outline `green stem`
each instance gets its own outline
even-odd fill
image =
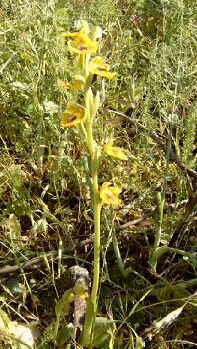
[[[92,177],[93,201],[94,209],[93,207],[94,217],[94,268],[93,283],[91,295],[91,299],[93,303],[94,307],[95,312],[96,311],[97,305],[97,295],[99,283],[100,265],[100,229],[101,209],[101,205],[100,201],[98,197],[98,182],[97,173],[94,173]]]
[[[92,125],[93,119],[91,113],[91,100],[90,102],[91,95],[91,91],[87,90],[85,98],[86,104],[86,111],[87,115],[86,119],[87,143],[90,159],[90,168],[91,186],[93,207],[94,223],[94,261],[93,282],[91,294],[90,299],[88,303],[85,317],[85,321],[82,336],[82,345],[86,346],[91,344],[92,334],[92,328],[93,328],[97,310],[97,297],[99,285],[100,269],[100,229],[101,211],[102,205],[99,197],[98,180],[98,171],[99,159],[98,148],[94,141],[93,134],[93,129]]]
[[[94,321],[96,316],[97,306],[97,297],[99,284],[100,270],[100,228],[101,210],[102,206],[99,198],[98,191],[98,157],[96,149],[93,153],[93,156],[90,156],[90,160],[92,185],[93,210],[94,218],[94,261],[93,282],[92,289],[90,299],[88,303],[85,318],[85,322],[82,337],[82,345],[88,345],[91,343],[92,329],[94,325]],[[89,148],[92,149],[92,146]]]

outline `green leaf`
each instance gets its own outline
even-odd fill
[[[60,347],[64,345],[72,336],[73,329],[73,325],[71,323],[67,325],[58,332],[56,340],[57,346]]]
[[[97,317],[95,320],[94,326],[93,329],[93,341],[92,343],[94,348],[103,348],[101,349],[107,348],[105,349],[112,347],[112,343],[114,335],[115,329],[115,325],[113,320],[110,320],[104,317]]]

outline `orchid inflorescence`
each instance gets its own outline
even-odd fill
[[[100,27],[97,27],[95,31],[91,34],[88,23],[84,20],[81,21],[81,28],[79,31],[71,32],[63,32],[61,36],[68,39],[67,44],[70,52],[78,55],[78,67],[81,73],[76,75],[69,82],[65,81],[58,81],[58,87],[65,89],[69,89],[77,91],[84,91],[85,95],[85,107],[75,102],[69,103],[65,111],[61,115],[61,124],[62,128],[75,127],[79,128],[80,123],[86,131],[88,139],[88,127],[86,127],[89,122],[88,118],[93,118],[97,113],[100,101],[100,96],[98,91],[94,98],[91,87],[92,80],[94,75],[104,78],[110,79],[115,77],[116,73],[110,71],[110,65],[105,63],[103,58],[100,56],[96,56],[91,59],[91,54],[95,54],[98,49],[98,39],[100,39],[102,31]],[[118,194],[120,193],[120,189],[114,190],[115,187],[109,186],[108,183],[103,183],[100,192],[100,197],[103,204],[116,205],[121,202],[118,198]],[[125,149],[113,146],[113,140],[111,139],[103,148],[104,152],[108,155],[121,160],[128,160],[127,154]],[[111,191],[111,198],[105,199],[105,190],[108,195]]]
[[[96,55],[99,45],[99,41],[102,35],[102,29],[98,26],[92,33],[86,20],[80,20],[80,30],[72,32],[65,32],[60,35],[66,40],[69,51],[76,56],[77,60],[76,73],[69,81],[58,81],[58,86],[62,89],[70,89],[75,91],[76,99],[68,104],[65,110],[61,114],[61,128],[68,128],[75,127],[84,139],[89,158],[89,169],[90,185],[94,219],[94,267],[92,291],[88,302],[87,309],[83,331],[82,340],[83,345],[90,345],[92,333],[97,310],[97,296],[99,284],[100,266],[100,233],[101,209],[104,204],[109,206],[116,207],[121,203],[119,196],[121,189],[111,184],[111,182],[103,182],[99,189],[98,172],[102,153],[119,160],[128,160],[127,151],[114,145],[114,141],[112,138],[102,147],[97,145],[93,135],[93,122],[100,105],[100,92],[95,89],[93,94],[92,86],[94,77],[111,79],[115,77],[116,73],[110,71],[110,65],[105,63],[104,59],[100,55]],[[81,104],[81,95],[84,96],[84,102]],[[76,98],[78,93],[80,93],[80,98]]]

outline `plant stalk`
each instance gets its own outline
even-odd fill
[[[92,199],[93,204],[94,226],[94,259],[93,282],[92,289],[89,302],[88,300],[86,313],[85,317],[85,321],[82,336],[82,345],[88,346],[91,344],[92,336],[92,329],[94,325],[94,321],[96,316],[97,306],[97,297],[99,285],[100,267],[100,231],[101,211],[102,205],[99,197],[98,182],[98,169],[99,161],[98,148],[94,141],[92,129],[92,121],[91,109],[88,105],[89,101],[88,100],[88,90],[85,98],[86,102],[87,122],[86,120],[87,140],[87,144],[89,152],[90,158],[90,171]]]

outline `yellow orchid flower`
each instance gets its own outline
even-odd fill
[[[104,150],[107,154],[107,155],[111,156],[120,160],[128,160],[127,151],[124,149],[119,147],[113,146],[113,139],[112,139],[104,146]]]
[[[122,190],[117,187],[113,187],[110,182],[104,182],[101,187],[100,192],[100,197],[102,201],[103,205],[104,204],[115,206],[118,206],[121,202],[121,201],[118,197],[121,191]]]
[[[109,78],[109,79],[113,78],[116,74],[116,73],[109,72],[110,66],[109,64],[105,64],[103,58],[100,56],[95,56],[90,62],[89,67],[89,71],[93,74],[100,75],[98,76]]]
[[[98,47],[98,43],[97,42],[92,40],[85,34],[81,32],[79,32],[78,35],[76,35],[74,39],[69,41],[68,44],[69,50],[74,53],[81,54],[95,53],[96,52]]]
[[[73,79],[69,82],[66,81],[58,80],[57,86],[62,89],[67,89],[69,88],[78,91],[78,90],[82,90],[84,89],[86,80],[85,79],[82,75],[75,75]]]
[[[61,126],[64,128],[75,126],[83,122],[85,118],[85,109],[80,106],[76,104],[70,104],[67,108],[61,115]]]
[[[88,35],[90,31],[88,23],[86,20],[80,20],[77,26],[81,27],[81,29],[77,31],[73,32],[69,32],[69,31],[61,33],[61,36],[67,38],[68,38],[72,39],[68,41],[68,46],[71,52],[79,54],[84,54],[93,53],[97,52],[98,44],[95,40],[91,40],[89,36]]]
[[[82,90],[84,89],[86,80],[85,79],[82,75],[75,75],[73,79],[70,82],[70,88],[76,90]]]

